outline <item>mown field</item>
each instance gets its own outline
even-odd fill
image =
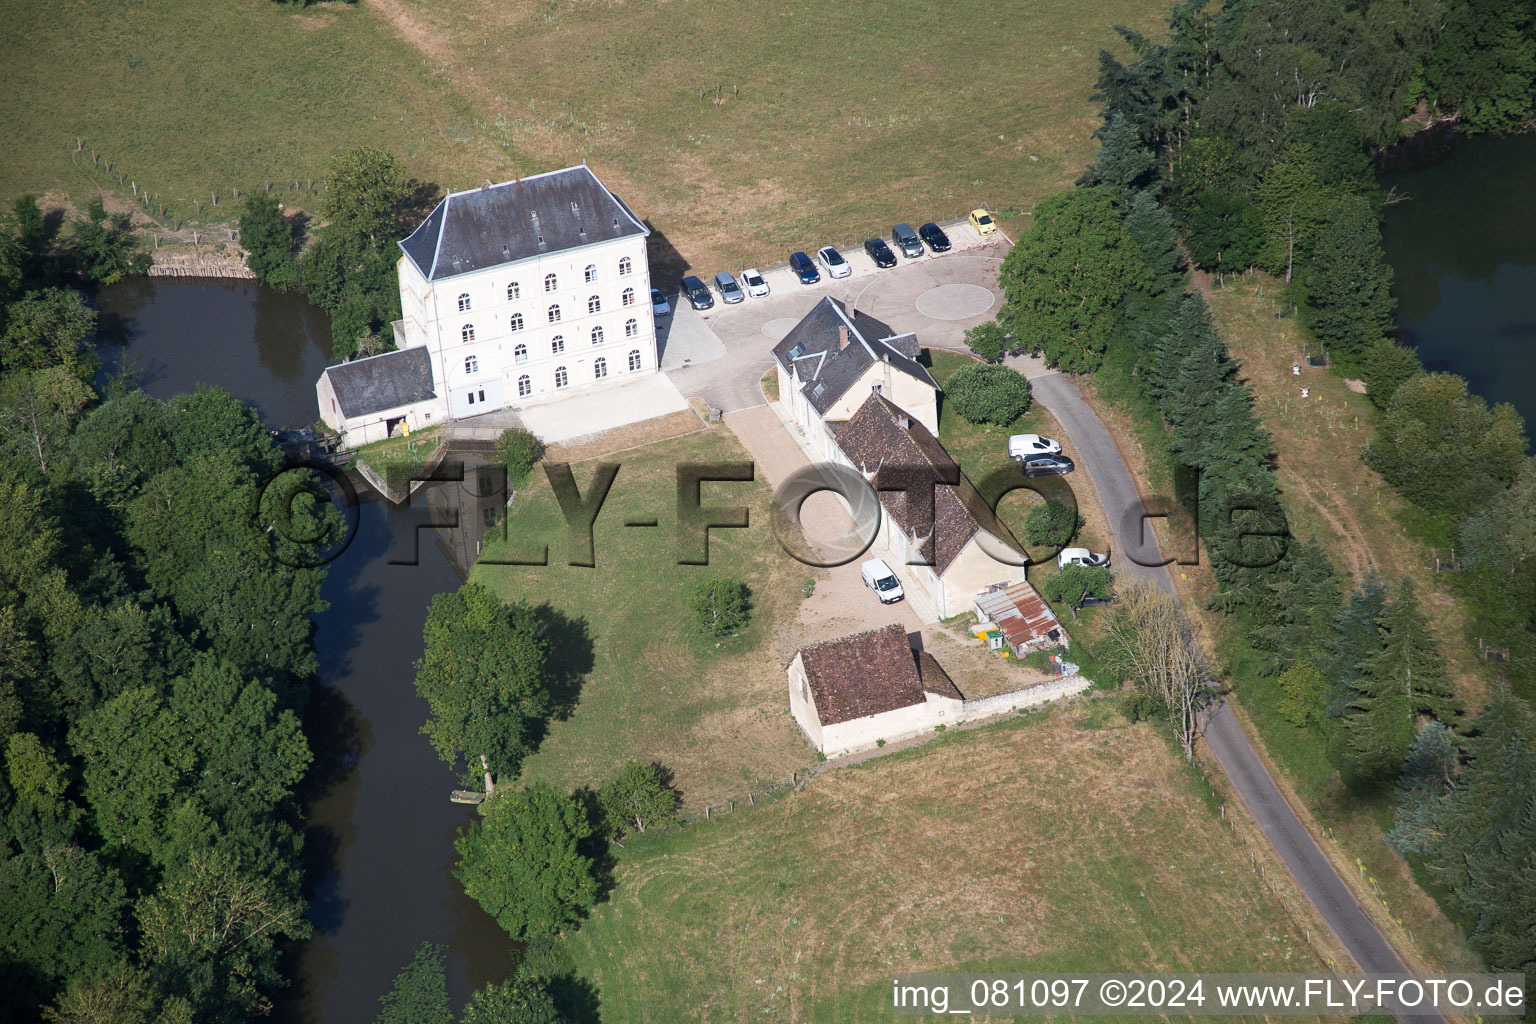
[[[106,186],[132,198],[117,169],[188,217],[206,193],[321,177],[329,155],[361,142],[386,146],[423,180],[459,188],[586,160],[658,228],[655,248],[664,265],[707,268],[782,261],[789,251],[888,231],[892,221],[947,217],[983,203],[1011,217],[1074,180],[1094,150],[1095,109],[1089,102],[1099,48],[1120,45],[1112,24],[1153,29],[1166,14],[1163,0],[984,2],[829,5],[812,0],[721,7],[708,0],[584,3],[555,0],[367,0],[295,10],[263,0],[183,0],[26,5],[4,0],[8,36],[0,46],[8,156],[0,176],[0,193],[47,190],[79,200]],[[114,163],[111,174],[71,153],[77,136]],[[313,193],[288,197],[312,209]]]
[[[8,208],[12,196],[28,190],[82,203],[101,189],[126,203],[133,199],[131,183],[149,192],[167,228],[190,217],[210,223],[237,217],[232,191],[264,189],[268,180],[285,200],[313,210],[317,193],[292,190],[294,180],[322,179],[330,156],[360,143],[383,146],[398,156],[411,174],[425,181],[464,183],[510,165],[513,160],[470,103],[456,92],[443,69],[430,66],[365,5],[323,4],[304,11],[265,0],[111,0],[36,4],[0,0],[0,17],[8,28],[0,39],[0,88],[7,100],[0,115],[8,148],[0,167],[0,194]]]
[[[676,832],[641,837],[617,853],[616,890],[568,942],[579,971],[598,985],[604,1020],[849,1022],[889,1019],[890,975],[896,971],[1313,970],[1320,966],[1295,925],[1249,864],[1247,850],[1228,830],[1164,741],[1149,725],[1129,725],[1108,699],[1045,708],[983,729],[950,734],[921,747],[821,775],[801,792]]]
[[[568,719],[554,722],[537,753],[526,762],[525,775],[568,789],[605,782],[630,758],[658,761],[673,771],[690,810],[756,789],[755,779],[779,781],[812,762],[813,753],[789,715],[783,659],[772,641],[781,622],[794,619],[804,569],[781,551],[768,525],[769,489],[765,483],[705,483],[702,499],[704,506],[748,506],[750,528],[711,530],[708,566],[676,564],[677,467],[680,463],[745,461],[750,458],[727,428],[721,427],[604,458],[622,466],[594,526],[595,568],[568,566],[567,532],[556,499],[542,471],[536,470],[527,488],[515,498],[505,539],[488,542],[471,577],[507,599],[549,605],[577,625],[553,655],[583,679]],[[686,598],[696,583],[712,576],[738,577],[751,588],[754,611],[750,626],[740,636],[716,642],[692,635],[687,621]],[[532,552],[549,545],[549,566],[488,565],[515,552]],[[585,495],[597,462],[575,464],[575,480]],[[625,527],[626,521],[656,519],[656,527]]]

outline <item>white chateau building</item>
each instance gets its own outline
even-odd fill
[[[646,248],[648,228],[584,165],[448,195],[401,245],[402,256],[397,265],[403,317],[394,324],[396,351],[327,368],[316,386],[322,420],[355,446],[391,435],[402,422],[417,430],[447,420],[557,399],[562,393],[604,388],[659,369]]]

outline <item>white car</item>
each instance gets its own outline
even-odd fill
[[[1081,565],[1087,567],[1102,567],[1107,568],[1110,564],[1110,556],[1106,554],[1093,553],[1089,549],[1078,547],[1064,548],[1058,555],[1058,569],[1064,569],[1071,565]]]
[[[1008,454],[1010,458],[1019,461],[1030,455],[1041,454],[1055,455],[1061,453],[1061,445],[1058,441],[1036,434],[1020,434],[1010,436],[1008,443]]]
[[[818,250],[817,259],[830,278],[844,278],[850,276],[852,272],[851,266],[835,247],[829,246]]]
[[[753,297],[767,297],[770,293],[770,288],[760,271],[756,268],[748,268],[741,273],[740,280],[749,295]]]
[[[902,600],[904,593],[900,582],[894,573],[883,559],[875,558],[861,564],[861,576],[866,586],[873,591],[883,605]]]

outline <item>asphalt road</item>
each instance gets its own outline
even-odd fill
[[[1204,714],[1203,737],[1240,799],[1306,895],[1364,974],[1406,974],[1409,970],[1359,904],[1275,784],[1234,715],[1223,702],[1215,705]],[[1167,566],[1137,565],[1130,555],[1138,553],[1142,562],[1158,561],[1156,538],[1148,530],[1145,542],[1138,535],[1142,505],[1132,474],[1104,424],[1083,400],[1075,380],[1058,372],[1039,372],[1037,363],[1030,374],[1034,398],[1051,411],[1075,443],[1115,532],[1114,560],[1120,569],[1149,580],[1177,597]],[[1438,1013],[1398,1014],[1400,1021],[1444,1022]]]

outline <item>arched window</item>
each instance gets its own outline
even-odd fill
[[[629,319],[625,325],[625,336],[629,338],[636,337],[639,332],[637,319]]]
[[[545,290],[547,293],[556,291],[558,286],[557,274],[550,273],[545,276],[544,281]]]
[[[594,265],[589,265],[585,268],[584,277],[585,283],[592,283],[596,281],[598,277],[597,267]]]
[[[604,332],[602,326],[594,326],[591,331],[591,343],[594,345],[599,345],[603,343],[604,339]]]
[[[618,268],[618,272],[620,276],[626,276],[630,274],[632,270],[632,260],[628,257],[624,257],[619,261]]]
[[[621,304],[626,307],[634,304],[635,300],[635,290],[632,288],[625,288],[622,293],[621,300]]]
[[[565,388],[568,383],[568,375],[566,367],[560,366],[555,371],[554,375],[555,387],[558,389]]]
[[[565,341],[562,335],[555,335],[551,342],[551,350],[554,355],[562,354],[565,350]]]
[[[588,309],[590,315],[601,312],[601,301],[599,296],[593,295],[588,299]]]
[[[525,362],[529,359],[527,345],[519,343],[514,349],[514,361],[518,363]]]
[[[472,375],[478,373],[478,360],[476,356],[471,355],[465,359],[464,365],[466,374]]]
[[[524,329],[524,319],[521,313],[513,313],[510,318],[510,330],[514,332],[520,331]]]
[[[532,392],[531,378],[527,375],[523,375],[518,378],[517,387],[519,397],[526,397]]]
[[[512,282],[507,287],[507,301],[517,301],[520,297],[520,288],[518,282]]]
[[[471,307],[471,301],[469,293],[462,293],[458,296],[457,303],[458,311],[468,311]]]
[[[607,375],[607,363],[605,358],[597,358],[594,363],[594,375],[596,379],[604,379]]]
[[[558,304],[553,304],[548,307],[547,314],[548,323],[555,323],[561,321],[561,312]]]
[[[465,324],[461,329],[461,338],[463,342],[471,342],[475,340],[475,327],[471,324]]]
[[[628,367],[630,371],[636,371],[641,369],[642,359],[640,351],[638,349],[629,351],[628,360]]]

